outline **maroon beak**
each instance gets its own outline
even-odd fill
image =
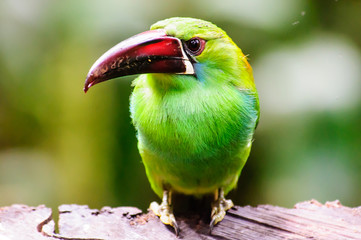
[[[85,93],[90,87],[98,83],[111,79],[123,76],[136,74],[149,73],[162,73],[185,74],[194,74],[194,69],[183,48],[181,40],[175,37],[167,36],[165,30],[150,30],[134,36],[121,42],[102,55],[94,64],[91,68],[87,76],[84,88]]]

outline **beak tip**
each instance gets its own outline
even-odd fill
[[[84,93],[87,93],[89,89],[94,83],[93,77],[92,75],[88,75],[86,79],[85,84],[83,89]]]

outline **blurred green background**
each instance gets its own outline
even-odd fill
[[[82,90],[87,72],[96,59],[113,45],[135,34],[147,30],[152,23],[173,16],[188,16],[212,21],[225,30],[250,58],[260,96],[261,116],[250,158],[243,171],[238,188],[230,194],[236,204],[273,204],[290,207],[297,202],[314,198],[322,202],[337,199],[347,206],[361,206],[361,1],[255,0],[251,1],[213,0],[154,1],[144,0],[127,1],[49,0],[1,0],[0,8],[0,206],[21,203],[32,205],[45,204],[52,207],[65,203],[87,204],[91,207],[130,205],[146,209],[150,201],[157,200],[149,185],[137,150],[135,132],[131,124],[128,108],[132,77],[106,82],[92,89],[85,95]]]

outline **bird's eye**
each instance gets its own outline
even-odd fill
[[[201,39],[197,37],[191,39],[187,41],[186,42],[186,46],[189,51],[189,53],[195,56],[200,55],[204,49],[205,44],[205,40]]]

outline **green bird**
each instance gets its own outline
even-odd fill
[[[121,42],[109,50],[98,59],[91,68],[87,76],[84,89],[85,93],[93,85],[111,79],[127,75],[140,74],[133,82],[134,89],[130,98],[130,110],[133,123],[137,131],[138,147],[151,187],[162,200],[161,204],[154,202],[149,206],[163,223],[173,226],[177,235],[179,229],[173,213],[171,199],[172,193],[200,196],[210,194],[214,195],[211,216],[210,229],[225,217],[226,211],[233,206],[232,200],[225,200],[225,195],[236,186],[237,181],[250,153],[254,132],[259,119],[259,100],[253,77],[252,69],[243,53],[225,32],[212,23],[197,19],[176,17],[160,21],[151,26],[151,30],[141,33]]]

